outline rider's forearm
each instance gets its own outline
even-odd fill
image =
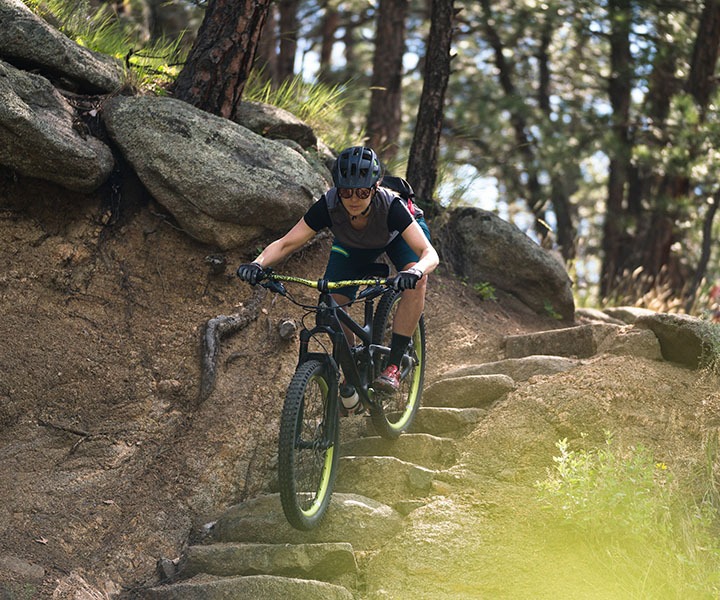
[[[294,249],[284,243],[283,239],[279,239],[268,245],[258,256],[254,261],[265,268],[274,266],[276,264],[291,253]]]
[[[275,265],[305,244],[317,233],[305,223],[304,219],[300,219],[292,229],[285,235],[267,246],[254,261],[264,267],[271,267]]]
[[[424,250],[414,267],[420,270],[425,274],[428,274],[434,270],[439,264],[439,258],[436,251],[431,247]]]

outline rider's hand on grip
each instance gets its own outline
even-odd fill
[[[404,271],[400,271],[394,279],[392,283],[392,287],[397,290],[402,291],[408,289],[415,289],[418,282],[423,275],[422,271],[421,271],[412,267],[409,269]]]
[[[240,279],[249,283],[255,285],[266,277],[266,273],[262,266],[255,262],[250,263],[241,264],[237,271],[237,275]]]

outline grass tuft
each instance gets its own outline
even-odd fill
[[[333,85],[304,81],[301,76],[297,76],[277,86],[266,80],[261,72],[252,71],[244,89],[243,98],[248,101],[270,104],[290,112],[309,125],[315,132],[331,148],[340,149],[350,145],[354,145],[364,138],[364,132],[346,116],[350,95],[347,86]]]
[[[24,0],[25,4],[34,12],[78,44],[90,50],[116,58],[125,66],[129,84],[141,89],[162,93],[178,74],[184,60],[187,50],[183,48],[181,36],[175,40],[160,39],[156,41],[146,42],[130,22],[121,20],[107,4],[94,8],[88,0]]]
[[[641,446],[621,451],[607,434],[605,447],[588,450],[571,450],[566,439],[557,443],[560,454],[554,458],[555,466],[549,471],[546,479],[536,484],[541,502],[556,522],[571,530],[576,538],[591,546],[599,562],[615,577],[627,576],[629,589],[641,585],[642,597],[685,598],[717,598],[720,593],[720,544],[712,532],[719,518],[717,508],[710,496],[705,495],[698,501],[687,497],[666,463],[654,460],[650,452]]]

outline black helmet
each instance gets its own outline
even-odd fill
[[[381,179],[381,168],[379,160],[375,152],[369,147],[356,146],[343,150],[339,155],[332,169],[332,175],[336,188],[370,188]]]

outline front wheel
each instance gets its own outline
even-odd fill
[[[281,502],[286,518],[293,527],[300,530],[310,530],[317,526],[322,519],[328,506],[336,476],[339,452],[339,419],[336,375],[320,361],[312,360],[299,365],[288,387],[282,413],[279,440],[278,473]]]
[[[395,439],[409,429],[420,406],[423,385],[425,364],[425,330],[424,319],[421,315],[418,325],[412,335],[401,370],[402,374],[400,389],[395,395],[378,398],[378,404],[370,412],[372,422],[378,434],[387,439]],[[376,309],[373,321],[373,343],[390,347],[393,322],[401,297],[401,292],[391,290],[385,293],[380,300]],[[379,375],[386,366],[387,356],[377,358],[375,365],[375,376]]]

